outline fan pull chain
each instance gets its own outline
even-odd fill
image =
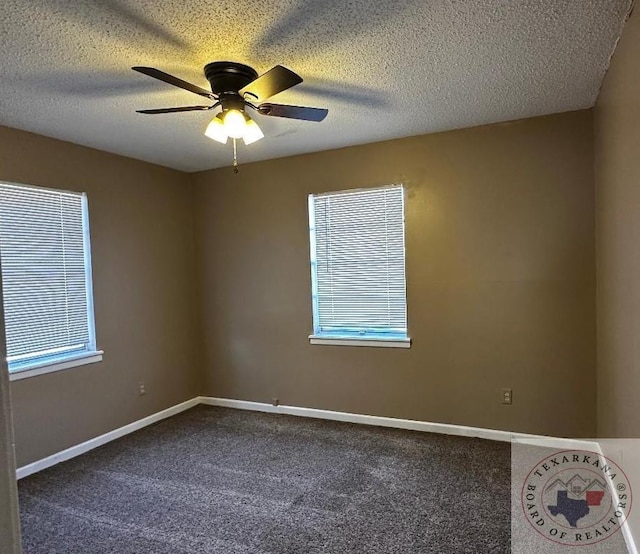
[[[237,154],[236,140],[237,139],[233,138],[233,150],[234,154],[233,163],[233,171],[236,175],[239,171],[238,167]]]

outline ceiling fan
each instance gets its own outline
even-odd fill
[[[140,114],[160,114],[193,111],[206,111],[221,107],[221,112],[217,114],[209,124],[205,132],[206,136],[224,144],[230,136],[234,140],[242,138],[246,145],[253,143],[264,136],[256,122],[247,115],[246,108],[250,108],[263,115],[319,122],[325,119],[328,113],[327,109],[268,103],[263,101],[302,82],[303,78],[281,65],[277,65],[260,76],[253,68],[240,63],[225,61],[208,63],[203,70],[211,87],[210,91],[154,68],[138,66],[131,68],[136,71],[199,95],[215,102],[210,105],[191,106],[159,109],[137,110]]]

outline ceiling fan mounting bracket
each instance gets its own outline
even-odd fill
[[[234,109],[243,112],[246,104],[246,103],[242,96],[235,92],[228,92],[219,94],[219,103],[222,107],[223,112]]]
[[[226,93],[233,93],[238,94],[238,91],[253,81],[258,77],[258,73],[251,67],[237,62],[222,61],[220,62],[213,62],[206,65],[204,70],[206,78],[210,83],[212,91],[215,95],[222,95]]]

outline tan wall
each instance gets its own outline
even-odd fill
[[[85,191],[88,195],[92,251],[95,312],[98,347],[105,352],[103,362],[14,382],[12,386],[18,465],[26,464],[198,395],[198,362],[194,312],[192,190],[188,175],[137,161],[15,130],[0,127],[0,180]],[[147,395],[138,397],[138,383],[141,379],[146,383]]]
[[[195,174],[201,317],[205,348],[205,394],[266,402],[276,396],[285,404],[553,435],[586,436],[595,434],[596,375],[595,370],[595,299],[593,141],[590,110],[244,165],[236,176],[228,168]],[[402,181],[407,187],[406,228],[409,330],[414,346],[409,350],[308,345],[311,314],[307,205],[308,193],[387,184]],[[501,406],[501,387],[514,388],[514,405]]]
[[[598,429],[600,435],[634,438],[640,437],[640,412],[638,405],[640,394],[640,64],[637,57],[640,52],[640,15],[636,12],[627,24],[614,56],[595,109],[595,145],[597,204],[598,300]]]

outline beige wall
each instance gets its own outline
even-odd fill
[[[90,208],[97,336],[106,357],[103,362],[12,383],[18,464],[23,465],[200,394],[264,401],[276,397],[288,404],[547,434],[577,436],[595,434],[593,182],[591,112],[585,111],[363,146],[242,166],[238,176],[226,169],[190,175],[0,126],[0,180],[87,191]],[[311,325],[307,216],[308,193],[402,181],[407,187],[407,265],[410,333],[415,345],[409,350],[309,346],[307,338]],[[514,388],[514,405],[500,405],[500,388]],[[137,383],[146,382],[147,396],[137,396]],[[206,361],[203,373],[199,353],[201,337]],[[198,336],[196,313],[202,322],[202,336]]]
[[[0,180],[83,191],[88,193],[93,265],[94,301],[98,347],[104,350],[104,360],[99,363],[14,382],[12,386],[18,465],[26,464],[193,397],[199,393],[199,372],[195,323],[192,191],[188,175],[137,161],[15,130],[0,127]],[[138,397],[138,383],[143,380],[148,394]]]
[[[349,148],[241,166],[238,176],[226,169],[195,174],[197,253],[205,375],[203,394],[267,402],[274,396],[285,404],[527,432],[572,436],[594,435],[596,420],[594,206],[592,112],[584,111]],[[308,193],[387,184],[401,181],[406,187],[406,232],[409,330],[414,346],[409,350],[308,345],[311,317],[307,200]],[[501,387],[514,388],[514,405],[501,406]]]
[[[597,206],[598,300],[598,429],[600,435],[634,438],[640,437],[640,412],[638,405],[640,394],[640,65],[638,55],[640,51],[640,15],[636,12],[627,23],[608,72],[595,111],[595,143]]]

